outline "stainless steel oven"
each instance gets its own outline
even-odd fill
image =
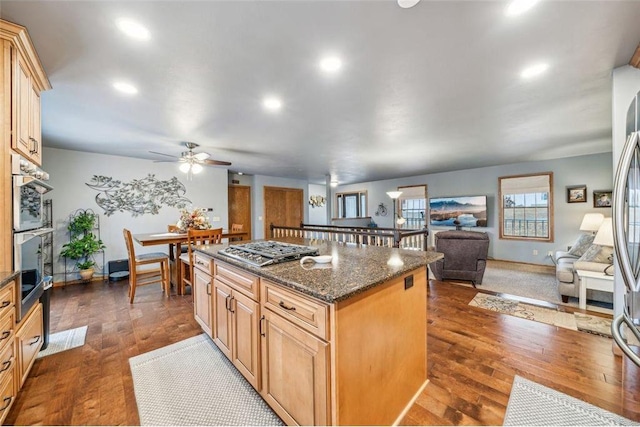
[[[37,303],[43,294],[47,279],[43,276],[44,262],[43,255],[44,239],[53,232],[53,228],[43,228],[14,234],[14,269],[20,272],[19,278],[20,280],[16,290],[16,303],[17,321],[20,321],[33,305]]]
[[[48,174],[37,167],[32,163],[17,154],[12,154],[13,198],[13,229],[17,232],[42,228],[43,224],[43,200],[44,194],[53,189],[49,184],[45,182],[49,177]]]

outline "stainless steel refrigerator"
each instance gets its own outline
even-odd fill
[[[640,366],[640,356],[631,349],[625,337],[632,333],[640,342],[640,105],[639,94],[634,99],[630,106],[627,114],[626,131],[627,139],[619,160],[614,183],[613,202],[613,220],[614,242],[615,251],[621,275],[625,285],[624,303],[623,312],[615,318],[612,324],[612,330],[613,338],[621,349],[636,365]]]

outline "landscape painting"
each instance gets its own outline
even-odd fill
[[[458,197],[446,197],[430,198],[429,205],[430,215],[430,224],[436,226],[448,226],[453,227],[457,225],[464,227],[487,227],[487,196],[460,196]],[[454,223],[457,219],[458,223]]]

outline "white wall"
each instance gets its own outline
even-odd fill
[[[307,203],[308,211],[308,220],[309,224],[326,225],[328,224],[327,217],[327,211],[325,206],[321,207],[314,207]],[[308,192],[309,196],[321,196],[326,198],[326,185],[310,184],[308,186]]]
[[[397,179],[339,186],[331,193],[349,191],[366,190],[368,194],[368,214],[381,227],[393,227],[392,200],[386,195],[387,191],[395,190],[400,186],[427,184],[428,197],[484,195],[488,196],[488,227],[476,229],[489,233],[491,241],[489,256],[498,259],[538,264],[551,264],[551,260],[547,257],[547,253],[571,245],[579,233],[579,227],[584,214],[588,212],[599,212],[611,217],[611,208],[593,208],[592,190],[611,190],[613,180],[611,153],[568,158],[546,161],[539,161],[424,175]],[[553,171],[554,187],[554,219],[555,237],[553,243],[542,243],[525,241],[499,240],[498,178],[503,176],[542,172]],[[587,203],[566,203],[566,186],[587,185]],[[375,216],[375,211],[381,201],[388,207],[387,217]],[[539,255],[533,256],[533,250],[537,250]]]
[[[635,96],[640,90],[640,70],[629,66],[625,66],[614,69],[613,73],[612,110],[612,132],[613,154],[612,160],[613,168],[617,168],[618,162],[626,140],[626,115],[631,102]],[[613,260],[616,264],[614,283],[615,290],[614,295],[614,310],[616,316],[623,312],[624,303],[623,296],[626,290],[620,271],[617,265],[617,260]]]
[[[228,228],[228,210],[227,169],[216,167],[205,167],[202,173],[193,176],[193,181],[187,181],[187,176],[178,170],[176,163],[157,163],[147,160],[49,148],[45,148],[43,154],[43,169],[51,175],[50,183],[55,189],[46,195],[53,200],[53,225],[56,230],[54,237],[54,268],[55,276],[54,281],[63,281],[64,264],[60,262],[58,254],[62,245],[68,241],[67,225],[69,215],[77,209],[91,209],[100,216],[101,238],[106,246],[105,253],[106,262],[111,260],[128,258],[122,232],[125,227],[135,233],[165,232],[168,224],[174,224],[179,216],[179,208],[162,206],[157,214],[145,214],[134,218],[129,212],[117,212],[107,217],[94,199],[99,192],[86,185],[94,175],[105,175],[125,183],[154,174],[157,179],[166,180],[175,177],[186,186],[185,196],[191,200],[192,207],[213,208],[213,212],[209,213],[210,219],[217,215],[220,219],[212,225]],[[167,247],[161,246],[142,247],[136,244],[136,251],[140,253],[159,251],[167,252]],[[67,280],[74,280],[70,275]]]

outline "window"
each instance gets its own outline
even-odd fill
[[[336,207],[337,213],[336,217],[341,218],[354,218],[367,216],[367,193],[364,191],[356,191],[358,192],[342,193],[336,193]]]
[[[515,239],[536,240],[553,242],[553,225],[552,221],[553,203],[553,194],[552,190],[553,174],[549,172],[545,173],[519,176],[499,177],[500,223],[500,238],[507,239]]]
[[[426,207],[426,197],[427,189],[426,185],[419,185],[415,186],[398,187],[398,191],[403,191],[399,199],[399,215],[406,220],[402,228],[411,229],[421,229],[425,227]]]

